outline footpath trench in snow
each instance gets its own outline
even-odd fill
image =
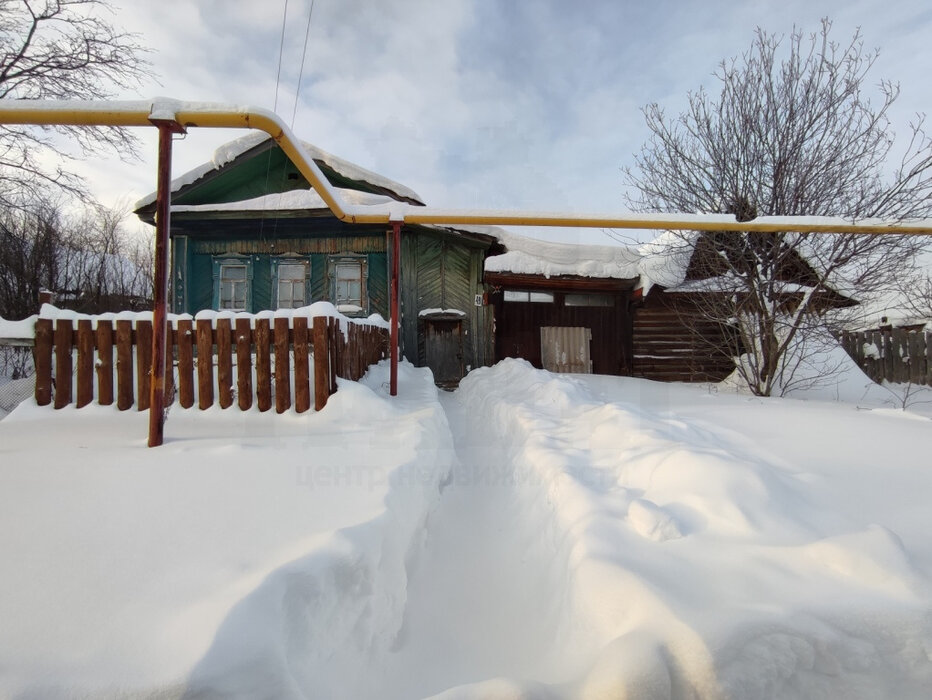
[[[505,441],[489,433],[481,417],[471,416],[457,396],[441,393],[440,397],[454,436],[457,458],[441,498],[427,522],[424,550],[410,562],[405,619],[394,652],[386,658],[383,669],[369,669],[377,679],[375,698],[417,698],[430,696],[455,686],[478,683],[499,677],[559,681],[574,671],[577,658],[560,644],[560,611],[564,603],[558,564],[546,549],[534,522],[526,519],[528,490],[515,482]]]

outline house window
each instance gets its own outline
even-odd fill
[[[504,302],[554,303],[554,294],[545,292],[536,292],[516,291],[506,290],[504,293]]]
[[[610,307],[614,306],[614,298],[611,294],[597,293],[584,294],[576,293],[567,293],[564,298],[564,302],[565,306],[591,307]]]
[[[298,308],[306,305],[306,294],[307,268],[302,262],[281,262],[277,268],[277,292],[278,308]]]
[[[252,311],[252,294],[253,260],[247,256],[232,256],[226,258],[214,257],[213,262],[213,292],[212,305],[215,310]]]
[[[246,310],[247,305],[248,282],[246,265],[234,264],[220,264],[220,282],[219,309]]]
[[[334,304],[340,312],[350,315],[365,313],[367,305],[366,282],[367,270],[366,257],[344,257],[331,259],[332,299]]]

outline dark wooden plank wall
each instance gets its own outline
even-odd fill
[[[840,339],[841,345],[867,376],[876,382],[888,381],[892,383],[911,384],[932,386],[932,333],[920,330],[909,330],[898,328],[894,329],[842,333]]]
[[[633,376],[663,381],[700,382],[704,381],[719,382],[734,370],[734,358],[738,351],[736,336],[717,323],[700,321],[694,304],[686,294],[665,294],[655,290],[647,298],[644,305],[636,308],[633,315]]]
[[[474,299],[484,291],[480,278],[485,248],[467,244],[453,237],[418,229],[406,230],[402,237],[400,296],[402,313],[401,350],[407,359],[420,367],[426,363],[423,328],[418,315],[422,310],[435,308],[460,310],[466,313],[463,324],[464,364],[471,368],[492,363],[493,338],[491,332],[492,311],[488,306],[476,306]]]
[[[536,367],[541,368],[541,326],[587,327],[593,332],[590,351],[593,374],[626,375],[631,373],[630,317],[628,312],[626,295],[617,293],[611,294],[615,301],[613,307],[585,306],[565,306],[564,301],[564,291],[548,290],[556,295],[553,303],[539,302],[505,302],[501,291],[493,295],[496,318],[496,360],[508,357],[520,357],[527,360]]]

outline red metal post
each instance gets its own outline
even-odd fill
[[[153,120],[159,131],[156,219],[153,322],[148,445],[152,448],[163,444],[165,370],[166,343],[168,242],[170,227],[172,135],[184,130],[180,125],[173,121]]]
[[[391,221],[392,229],[391,294],[390,307],[390,396],[396,396],[398,387],[398,333],[400,320],[399,315],[399,282],[401,222]]]

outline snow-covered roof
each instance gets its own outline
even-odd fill
[[[625,246],[601,245],[590,245],[552,242],[521,236],[501,228],[491,231],[506,248],[508,252],[487,258],[485,264],[485,272],[507,272],[517,274],[540,275],[547,277],[570,275],[583,277],[628,279],[639,276],[638,264],[640,259],[637,249]]]
[[[682,284],[685,279],[687,270],[700,234],[693,232],[681,232],[665,231],[652,240],[639,246],[638,251],[640,258],[638,265],[641,278],[639,285],[647,293],[655,285],[672,288]]]
[[[265,195],[250,199],[240,201],[191,205],[172,205],[172,213],[199,212],[304,210],[329,209],[318,193],[312,189],[300,189]],[[387,196],[340,188],[334,188],[347,203],[356,205],[371,206],[389,203],[394,200]]]
[[[401,197],[423,203],[423,199],[415,192],[406,186],[329,153],[303,140],[301,144],[313,160],[324,164],[340,175],[352,180],[362,181],[379,188],[393,192]],[[172,181],[171,191],[175,192],[214,171],[218,170],[249,150],[270,140],[270,136],[263,132],[253,131],[244,136],[220,146],[216,149],[211,160],[185,173]],[[153,192],[135,203],[134,209],[139,209],[155,202],[157,193]]]

